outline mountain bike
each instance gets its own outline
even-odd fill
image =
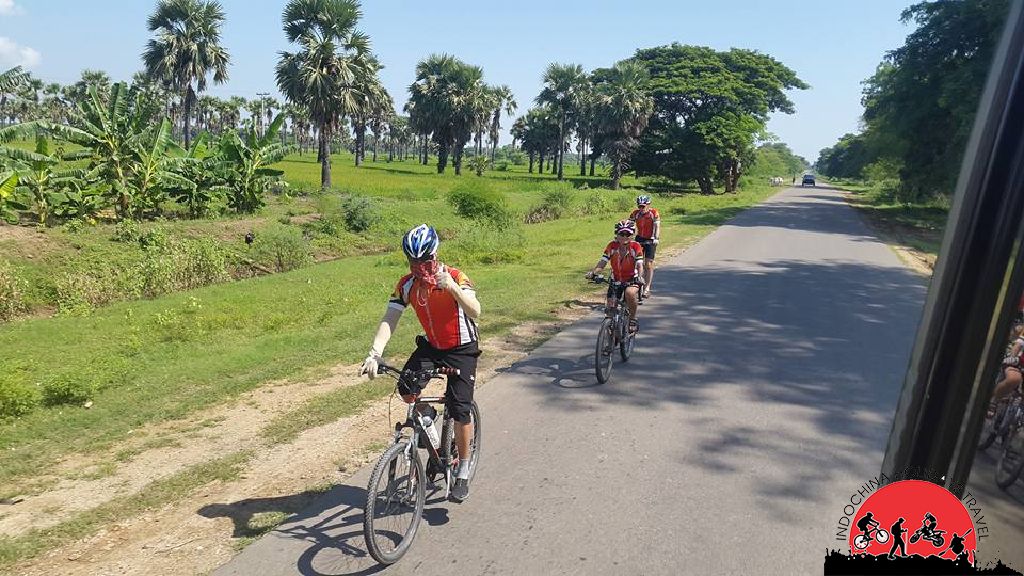
[[[612,364],[612,356],[617,346],[622,361],[627,362],[634,349],[636,332],[629,332],[629,315],[619,298],[615,298],[611,308],[606,311],[606,317],[603,321],[598,333],[595,351],[595,373],[599,383],[606,383],[610,375]],[[595,275],[590,280],[595,283],[610,283],[612,287],[617,289],[627,284],[612,280],[600,275]],[[613,290],[613,294],[617,294],[619,290]]]
[[[947,532],[938,529],[930,531],[923,527],[916,530],[910,537],[909,541],[910,545],[915,543],[922,539],[926,541],[931,542],[934,547],[941,548],[945,543],[944,534]]]
[[[1001,442],[1002,450],[996,464],[995,475],[996,484],[1001,488],[1005,489],[1012,485],[1021,475],[1024,470],[1024,401],[1019,392],[1015,391],[1010,401],[1005,404],[1005,412],[996,430],[996,436]]]
[[[448,413],[444,414],[439,446],[435,447],[429,439],[424,421],[434,404],[444,404],[445,397],[424,397],[409,404],[405,422],[396,422],[392,445],[381,455],[371,475],[367,489],[367,501],[364,511],[364,536],[369,554],[381,564],[394,564],[407,552],[415,537],[422,515],[426,498],[426,484],[440,474],[445,481],[445,499],[448,495],[460,464],[456,445],[454,420]],[[388,374],[396,379],[396,390],[401,383],[417,385],[427,383],[430,379],[459,374],[458,369],[441,367],[417,371],[402,371],[382,363],[378,367],[378,374]],[[480,460],[481,436],[480,411],[475,401],[471,405],[471,420],[474,424],[469,469],[470,481],[474,476]],[[426,468],[420,450],[426,451]]]
[[[863,550],[867,548],[870,543],[874,540],[884,545],[889,539],[890,534],[884,529],[876,527],[872,527],[867,530],[867,535],[861,534],[854,538],[854,546],[859,550]]]

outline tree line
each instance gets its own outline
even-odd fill
[[[362,14],[358,0],[288,0],[282,14],[282,28],[291,48],[280,53],[273,72],[284,103],[264,95],[252,100],[206,96],[208,85],[228,82],[231,57],[220,41],[225,12],[216,0],[160,0],[146,23],[151,35],[141,54],[143,69],[128,82],[114,83],[103,71],[85,70],[80,80],[70,85],[46,84],[15,68],[0,79],[0,216],[9,221],[28,209],[44,224],[50,216],[87,217],[108,208],[120,219],[157,215],[164,200],[180,201],[196,217],[220,204],[242,213],[260,208],[263,194],[282,173],[270,166],[293,150],[316,149],[323,189],[332,187],[331,155],[340,145],[352,150],[356,166],[364,161],[370,134],[374,161],[382,142],[390,159],[415,153],[424,165],[435,154],[439,174],[450,165],[460,176],[465,159],[478,176],[494,162],[500,137],[502,115],[512,115],[519,106],[508,86],[485,83],[483,70],[448,54],[431,55],[418,63],[400,116],[393,98],[380,82],[381,61],[372,51],[370,38],[357,27]],[[575,146],[581,175],[594,172],[597,159],[607,159],[613,189],[627,172],[684,183],[696,182],[704,193],[735,190],[741,174],[752,163],[770,112],[794,112],[785,91],[808,88],[793,71],[769,56],[748,50],[715,51],[710,48],[674,45],[638,50],[633,57],[587,73],[580,65],[553,63],[543,72],[543,86],[532,107],[512,125],[513,151],[518,143],[533,172],[535,159],[564,179],[566,154]],[[32,152],[9,145],[13,139],[35,139]]]
[[[862,103],[864,107],[862,132],[844,134],[835,145],[821,150],[815,169],[828,176],[892,181],[892,190],[886,190],[901,202],[926,202],[951,196],[984,84],[1009,7],[1009,0],[939,0],[918,3],[901,12],[901,21],[918,25],[901,47],[887,53],[874,74],[864,81]]]

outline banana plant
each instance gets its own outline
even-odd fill
[[[48,139],[41,132],[36,135],[36,144],[33,152],[14,148],[3,148],[5,155],[9,160],[18,181],[16,190],[32,199],[32,208],[40,225],[46,225],[54,206],[60,204],[62,198],[58,192],[63,187],[84,177],[86,171],[79,169],[57,169],[64,158],[51,154]]]
[[[0,172],[0,220],[12,224],[16,224],[19,219],[19,211],[29,208],[17,200],[16,193],[18,182],[18,175],[12,171]]]
[[[170,152],[174,160],[173,171],[184,179],[168,187],[168,194],[180,204],[187,205],[191,219],[204,216],[213,204],[223,197],[228,188],[217,174],[217,163],[220,158],[218,149],[208,146],[209,132],[203,132],[196,137],[187,150],[173,143]]]
[[[220,141],[221,160],[219,164],[220,170],[230,190],[228,198],[229,206],[237,212],[254,212],[264,205],[263,196],[270,184],[277,181],[284,172],[270,167],[293,151],[293,145],[281,143],[278,138],[278,133],[285,119],[285,114],[278,114],[263,135],[259,135],[252,121],[248,123],[243,136],[233,131],[225,134]]]

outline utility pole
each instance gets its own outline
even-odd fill
[[[259,97],[260,107],[260,115],[258,123],[261,129],[260,131],[260,135],[262,138],[262,130],[264,113],[265,99],[271,94],[267,93],[256,93],[257,97]]]

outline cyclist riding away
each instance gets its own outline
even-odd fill
[[[644,297],[649,297],[653,278],[656,247],[660,238],[660,216],[658,210],[651,207],[651,198],[647,195],[641,195],[636,198],[637,209],[631,213],[629,219],[636,223],[637,233],[636,242],[643,247],[645,264],[644,275],[645,290]]]
[[[643,283],[644,261],[643,248],[632,238],[636,231],[634,222],[630,220],[620,220],[615,226],[616,239],[607,245],[601,258],[587,277],[592,277],[604,268],[607,263],[611,262],[613,280],[623,284],[617,287],[610,283],[607,294],[607,307],[610,311],[616,302],[625,299],[629,315],[629,331],[634,334],[638,329],[637,312],[639,291]]]
[[[417,347],[402,369],[416,371],[438,366],[457,368],[460,374],[448,376],[444,410],[455,419],[455,435],[460,464],[451,493],[452,500],[462,502],[468,497],[469,485],[470,442],[473,436],[471,413],[479,348],[476,322],[481,310],[473,285],[463,271],[446,266],[437,259],[438,235],[432,227],[423,224],[409,231],[403,238],[402,247],[410,266],[410,272],[399,280],[361,370],[372,379],[376,376],[379,360],[406,307],[412,306],[426,335],[416,337]],[[405,402],[413,403],[422,389],[410,389],[422,384],[402,382],[399,389]]]

